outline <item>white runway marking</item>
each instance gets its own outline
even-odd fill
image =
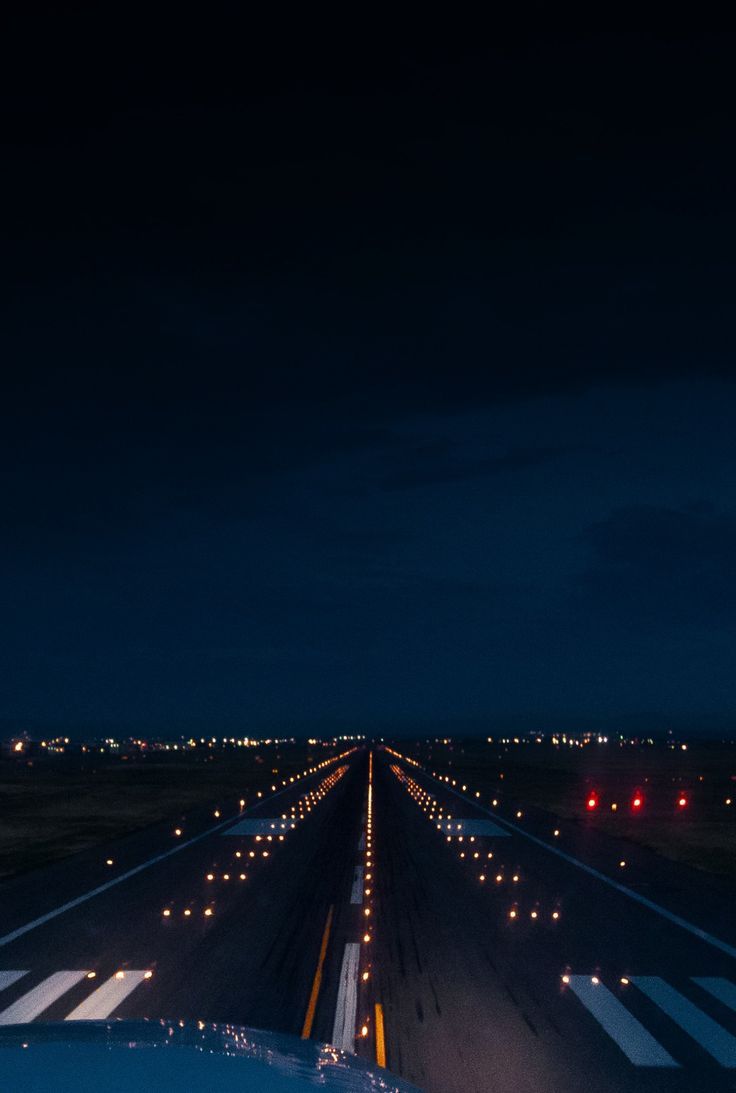
[[[716,977],[692,977],[694,982],[708,992],[720,1002],[731,1009],[736,1011],[736,985],[724,978]]]
[[[362,904],[363,900],[364,871],[362,866],[358,865],[355,869],[354,874],[350,901],[352,905],[358,905]]]
[[[6,1009],[0,1013],[0,1024],[5,1025],[27,1022],[31,1021],[49,1007],[60,997],[84,978],[89,973],[85,970],[79,971],[61,971],[53,974],[27,993]]]
[[[722,1066],[729,1068],[736,1068],[736,1037],[733,1036],[661,978],[654,976],[630,977],[632,982],[653,1002]]]
[[[614,1041],[632,1063],[638,1066],[655,1067],[675,1067],[679,1065],[624,1006],[615,995],[601,983],[594,984],[590,976],[570,975],[569,987],[606,1032]]]
[[[65,1020],[99,1020],[107,1018],[137,986],[146,979],[146,970],[125,970],[123,978],[113,976],[104,983],[87,998],[68,1014]]]
[[[29,972],[25,971],[4,970],[0,970],[0,991],[10,986]]]
[[[366,847],[366,839],[365,830],[361,834],[358,844],[358,852],[361,853],[365,851]]]
[[[342,963],[332,1038],[333,1045],[347,1052],[355,1053],[355,1030],[360,944],[351,942],[346,944]]]
[[[483,805],[475,804],[476,808],[490,816],[513,831],[565,861],[597,879],[636,902],[689,932],[711,946],[736,959],[736,948],[665,908],[623,885],[600,871],[531,834],[518,824],[498,816]],[[421,771],[423,775],[467,803],[474,804],[460,793],[426,771]]]

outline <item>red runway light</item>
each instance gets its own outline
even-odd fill
[[[634,795],[631,802],[632,809],[636,810],[640,810],[643,804],[643,795],[637,791]]]
[[[588,798],[586,804],[587,809],[591,811],[596,809],[598,805],[598,799],[596,794],[591,793]]]
[[[677,803],[679,808],[683,809],[687,807],[688,803],[687,797],[683,794],[681,794],[678,799]]]

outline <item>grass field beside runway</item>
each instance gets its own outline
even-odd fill
[[[560,817],[586,824],[657,851],[668,858],[714,873],[736,877],[736,746],[725,744],[688,744],[685,750],[662,743],[623,746],[593,742],[582,747],[537,743],[533,739],[516,744],[480,741],[401,742],[401,750],[438,774],[448,775],[482,793],[484,805],[494,798],[503,806],[540,807]],[[641,790],[644,804],[639,814],[632,813],[631,800],[636,788]],[[593,790],[599,805],[591,811],[586,808],[586,799]],[[681,810],[676,804],[681,793],[687,803]]]
[[[117,756],[71,756],[36,758],[32,762],[0,759],[0,800],[2,804],[0,823],[0,878],[15,875],[152,825],[193,808],[221,803],[232,806],[245,797],[250,804],[255,793],[336,753],[337,748],[294,745],[195,753],[156,752],[144,757],[123,761]]]

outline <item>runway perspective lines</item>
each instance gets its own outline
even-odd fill
[[[307,783],[296,779],[219,824],[224,806],[215,808],[218,824],[174,856],[156,856],[155,864],[10,941],[2,950],[4,968],[0,970],[0,1025],[112,1019],[261,1027],[322,1043],[393,1071],[426,1093],[486,1093],[490,1089],[574,1093],[593,1081],[598,1093],[662,1093],[691,1093],[692,1088],[731,1091],[736,1063],[736,966],[705,940],[586,870],[586,844],[578,840],[576,856],[555,853],[526,826],[570,846],[569,828],[555,839],[553,821],[513,803],[513,819],[486,807],[466,781],[447,785],[389,747],[355,748],[309,770]],[[614,842],[604,850],[612,860],[626,860],[630,853]],[[185,818],[159,837],[165,843],[188,829]],[[663,908],[668,893],[647,889]]]

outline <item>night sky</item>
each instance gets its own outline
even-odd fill
[[[736,724],[736,579],[734,65],[734,36],[603,36],[375,27],[257,26],[214,17],[205,25],[116,23],[78,5],[6,30],[2,67],[3,210],[0,429],[0,728],[136,731],[490,731],[502,727],[723,730]]]

